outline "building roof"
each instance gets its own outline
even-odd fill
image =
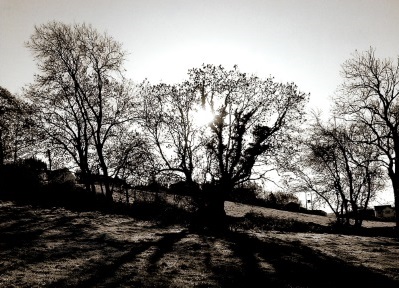
[[[385,208],[389,208],[393,209],[395,208],[390,206],[392,205],[377,205],[379,206],[374,206],[374,209],[377,210],[383,210]]]

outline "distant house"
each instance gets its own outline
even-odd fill
[[[381,205],[379,206],[374,206],[375,212],[375,217],[385,219],[394,218],[396,214],[395,211],[394,207],[391,207],[391,205]]]

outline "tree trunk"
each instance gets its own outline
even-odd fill
[[[93,179],[92,173],[81,169],[82,176],[82,181],[85,186],[85,188],[87,192],[91,192],[94,196],[96,193],[96,191]]]
[[[360,211],[358,208],[357,204],[353,200],[351,201],[352,213],[353,217],[355,222],[354,225],[356,228],[360,228],[362,224],[361,218]]]
[[[222,191],[217,191],[218,193],[212,197],[208,203],[207,212],[208,213],[207,218],[207,226],[212,230],[216,231],[220,230],[224,230],[226,227],[226,214],[224,209],[224,205],[225,199],[220,195]]]
[[[216,232],[219,231],[223,231],[227,228],[226,213],[224,208],[224,204],[226,196],[231,189],[231,185],[225,184],[224,185],[222,181],[220,184],[215,186],[211,194],[208,195],[206,211],[207,211],[206,220],[208,228]]]
[[[100,181],[99,183],[102,196],[103,194],[104,196],[104,192],[103,181]]]
[[[399,230],[399,181],[397,172],[398,174],[399,172],[399,162],[396,162],[395,165],[395,171],[394,173],[393,169],[388,169],[388,174],[391,180],[393,189],[395,205],[395,217],[396,229]]]
[[[0,166],[3,166],[4,164],[4,150],[2,138],[2,132],[0,129]]]
[[[224,209],[225,195],[225,190],[221,185],[210,184],[202,186],[201,196],[203,196],[199,199],[198,206],[199,204],[198,211],[190,226],[194,229],[207,230],[213,232],[220,232],[224,231],[227,227],[226,222],[226,214]]]
[[[17,153],[18,155],[17,149],[18,145],[17,147],[17,141],[15,141],[14,144],[14,148],[13,155],[14,163],[17,163]]]
[[[338,209],[336,210],[338,211],[334,211],[334,212],[336,219],[335,223],[337,226],[341,226],[341,215]]]
[[[396,180],[393,188],[394,192],[395,211],[395,221],[397,230],[399,230],[399,184]]]
[[[125,194],[126,200],[126,204],[129,204],[129,188],[127,187],[125,187]]]
[[[114,201],[113,200],[112,193],[113,192],[110,187],[108,171],[106,163],[104,157],[101,145],[100,147],[97,147],[97,151],[99,159],[101,169],[103,173],[104,178],[104,182],[106,199],[110,202]]]
[[[47,149],[47,153],[49,164],[49,170],[52,171],[52,162],[51,153],[50,149]]]

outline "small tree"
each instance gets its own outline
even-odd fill
[[[350,218],[354,218],[356,227],[361,227],[363,211],[367,209],[370,202],[384,185],[384,179],[381,166],[378,160],[378,151],[365,143],[368,135],[361,125],[351,125],[337,124],[337,118],[325,124],[315,115],[314,123],[308,129],[309,133],[303,141],[303,153],[298,160],[295,173],[299,180],[298,191],[310,191],[315,193],[317,197],[329,206],[336,216],[338,224],[350,225]]]
[[[0,166],[3,165],[6,160],[16,162],[22,156],[27,156],[21,154],[29,154],[28,151],[34,145],[37,138],[35,123],[33,119],[33,111],[28,103],[26,103],[18,99],[7,90],[1,87],[0,88]]]
[[[156,169],[155,164],[154,157],[148,142],[144,136],[134,131],[130,131],[120,130],[117,139],[113,141],[112,147],[109,147],[110,150],[108,154],[110,158],[110,167],[113,172],[112,177],[120,180],[119,182],[123,184],[125,191],[126,202],[129,203],[129,195],[128,191],[131,186],[136,186],[141,185],[144,183],[148,183],[154,174]],[[114,189],[116,185],[111,185],[110,189]]]
[[[171,85],[161,84],[152,86],[147,83],[143,83],[141,90],[141,94],[142,104],[139,117],[141,126],[151,144],[153,152],[157,158],[159,165],[156,174],[173,173],[188,183],[189,186],[194,187],[195,178],[195,174],[199,167],[203,152],[203,147],[201,139],[204,127],[199,127],[195,122],[195,113],[199,106],[199,99],[195,92],[195,89],[187,82],[177,85]]]

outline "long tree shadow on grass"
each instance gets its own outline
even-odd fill
[[[167,253],[171,251],[173,246],[187,234],[184,230],[179,232],[160,234],[161,238],[156,241],[145,241],[141,243],[120,243],[118,248],[120,254],[113,252],[108,255],[110,261],[106,261],[98,263],[90,269],[83,271],[83,275],[90,275],[89,278],[78,283],[78,287],[95,287],[99,286],[106,287],[171,287],[171,277],[162,277],[157,270],[159,260]],[[132,267],[129,269],[123,269],[122,265],[136,262],[139,254],[149,250],[154,248],[148,259],[147,267]],[[150,277],[138,277],[141,270],[146,271]],[[54,283],[53,287],[61,287],[60,283]],[[152,278],[151,275],[157,275]],[[144,268],[143,270],[139,268]]]
[[[305,246],[299,241],[293,242],[280,240],[265,233],[265,237],[259,237],[243,232],[231,232],[220,236],[187,233],[187,230],[139,226],[125,231],[123,235],[118,233],[110,234],[98,228],[107,218],[96,219],[100,214],[78,215],[74,213],[63,214],[59,211],[31,211],[27,208],[11,209],[2,209],[0,235],[1,254],[8,258],[1,268],[1,273],[6,273],[10,270],[21,271],[36,271],[48,267],[52,274],[60,273],[60,275],[48,275],[53,278],[46,282],[47,287],[172,287],[181,276],[200,275],[204,280],[191,280],[192,286],[205,287],[399,287],[398,283],[387,277],[364,267],[355,266],[340,259],[329,256]],[[186,264],[164,269],[163,264],[169,264],[170,259],[184,260]],[[36,282],[14,282],[17,287],[28,287],[35,286]],[[124,223],[125,227],[135,226],[133,221]],[[60,265],[65,271],[54,269],[54,265]],[[136,231],[140,237],[132,239]],[[182,288],[185,282],[178,282]],[[21,241],[17,243],[9,243],[15,240]],[[197,264],[202,267],[193,267]]]
[[[0,248],[2,260],[4,261],[0,267],[0,274],[4,273],[8,270],[17,269],[23,271],[26,267],[45,262],[57,261],[61,259],[68,259],[75,254],[79,254],[85,252],[81,246],[79,250],[72,251],[69,245],[65,245],[66,239],[76,237],[76,235],[84,236],[91,225],[83,224],[74,224],[73,221],[77,216],[58,215],[60,216],[50,220],[42,215],[37,215],[26,208],[18,210],[18,213],[2,213],[0,219],[0,223],[6,223],[9,225],[2,225],[0,229]],[[52,247],[52,244],[63,243],[57,247]],[[54,233],[45,235],[49,231]]]
[[[9,209],[2,207],[3,212],[0,216],[0,244],[2,260],[0,267],[0,274],[14,271],[15,278],[11,282],[18,287],[26,287],[35,286],[36,279],[32,279],[27,283],[18,278],[24,278],[24,271],[39,270],[48,267],[52,273],[57,272],[53,265],[60,265],[69,270],[66,275],[47,281],[47,287],[95,287],[99,285],[113,287],[124,285],[130,281],[142,288],[143,280],[135,281],[139,269],[131,269],[121,272],[121,266],[129,262],[135,263],[139,254],[155,246],[155,251],[151,261],[153,266],[161,255],[169,250],[176,240],[180,239],[185,235],[178,233],[172,233],[160,234],[158,238],[135,242],[115,239],[100,231],[96,231],[96,227],[83,217],[79,219],[76,214],[64,215],[58,212],[52,213],[47,211],[48,214],[34,213],[27,207],[18,208],[14,207]],[[162,286],[169,287],[166,281]],[[37,271],[42,274],[47,271]],[[49,275],[50,279],[55,275]]]
[[[377,273],[365,267],[359,266],[354,266],[342,260],[323,254],[305,246],[301,245],[299,241],[290,242],[268,238],[262,240],[244,233],[232,233],[226,238],[231,244],[230,249],[235,252],[233,254],[241,259],[242,263],[241,267],[235,267],[220,265],[207,265],[216,275],[221,275],[218,279],[220,287],[322,287],[324,288],[333,287],[399,287],[399,283],[383,275]]]

